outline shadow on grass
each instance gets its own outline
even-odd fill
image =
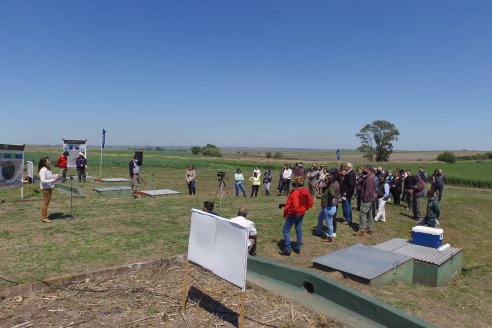
[[[236,327],[239,327],[239,321],[238,314],[229,308],[214,299],[200,290],[192,286],[188,292],[188,298],[196,302],[198,306],[202,308],[211,314],[218,317],[223,320],[231,324]]]
[[[52,213],[47,217],[51,220],[55,220],[70,219],[74,218],[74,216],[68,213],[56,212],[57,213]]]

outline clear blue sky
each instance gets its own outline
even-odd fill
[[[223,1],[207,0],[112,1],[108,0],[10,1],[0,0],[0,143],[57,144],[64,138],[85,138],[91,146],[100,144],[102,128],[107,130],[106,145],[201,145],[212,143],[221,146],[328,148],[356,148],[359,144],[355,134],[367,123],[380,119],[394,123],[401,133],[394,149],[421,150],[492,150],[492,1],[393,1],[342,0],[298,1],[274,0]]]

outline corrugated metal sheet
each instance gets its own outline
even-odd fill
[[[461,252],[461,249],[452,247],[442,251],[439,251],[438,249],[426,247],[409,243],[409,242],[404,239],[396,238],[390,240],[374,246],[374,247],[379,249],[393,252],[411,257],[414,259],[419,261],[437,265],[439,266],[460,252]]]

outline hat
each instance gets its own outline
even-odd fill
[[[79,155],[80,156],[84,156],[84,153],[83,152],[79,152],[78,156]]]

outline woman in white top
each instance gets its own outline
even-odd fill
[[[240,169],[238,168],[234,176],[235,180],[235,184],[236,196],[237,198],[239,195],[239,190],[241,190],[243,194],[244,197],[246,197],[246,193],[243,185],[244,179],[244,177]]]
[[[50,170],[50,161],[48,157],[44,157],[40,159],[38,165],[38,169],[40,180],[40,188],[43,195],[43,201],[41,207],[41,221],[45,223],[51,223],[53,220],[48,219],[47,212],[48,206],[51,199],[52,191],[54,187],[53,183],[60,178],[60,174],[53,174]]]

